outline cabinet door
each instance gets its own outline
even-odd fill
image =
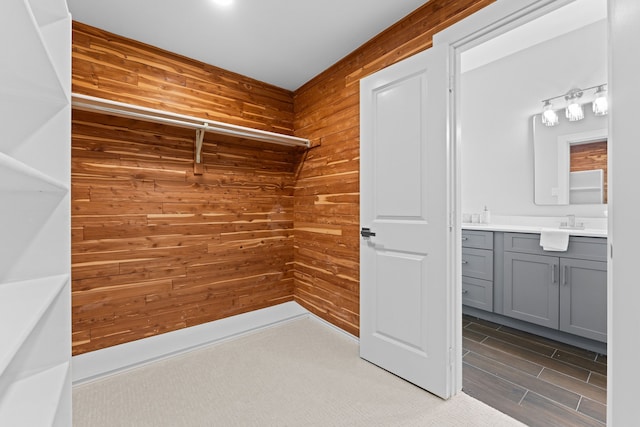
[[[561,271],[560,302],[560,330],[596,340],[606,342],[607,334],[607,262],[581,260],[562,258],[560,263]]]
[[[548,327],[557,329],[559,325],[559,292],[558,288],[559,276],[559,258],[547,256],[520,253],[504,252],[504,315]]]

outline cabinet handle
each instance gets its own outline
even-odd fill
[[[567,265],[565,265],[564,268],[562,282],[563,280],[563,285],[568,285],[568,280],[569,270]]]
[[[466,264],[469,262],[463,259],[461,262],[462,264]]]
[[[468,290],[464,289],[463,288],[462,293],[463,295],[468,293]]]
[[[468,237],[462,237],[461,240],[463,241],[467,241],[468,239]]]
[[[554,264],[553,266],[552,264],[551,275],[551,281],[552,283],[556,283],[556,267],[558,267]]]

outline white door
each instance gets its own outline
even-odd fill
[[[382,70],[360,81],[361,123],[360,137],[361,175],[360,182],[361,212],[360,295],[360,353],[361,357],[443,398],[448,398],[452,393],[450,364],[452,335],[451,314],[453,304],[449,296],[450,276],[447,269],[449,245],[448,202],[447,86],[446,55],[445,47],[435,47]],[[367,229],[376,234],[367,237]]]

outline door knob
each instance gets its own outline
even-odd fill
[[[367,238],[371,237],[376,235],[376,233],[371,231],[370,228],[362,227],[361,231],[360,233],[362,237]]]

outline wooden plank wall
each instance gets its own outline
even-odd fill
[[[359,333],[359,79],[431,46],[432,35],[491,3],[495,0],[431,0],[423,6],[367,43],[295,92],[295,114],[294,129],[297,136],[309,138],[316,147],[309,151],[296,184],[294,196],[295,254],[295,300],[317,315],[355,335]]]
[[[74,111],[72,126],[72,298],[73,354],[78,354],[284,302],[293,299],[293,196],[296,167],[300,154],[294,150],[260,143],[237,144],[208,133],[203,146],[204,175],[193,175],[193,148],[195,132],[94,113]],[[73,92],[85,94],[289,134],[293,131],[293,93],[77,23],[73,25]]]
[[[289,91],[129,39],[118,36],[74,21],[72,39],[72,92],[78,93],[230,123],[289,135],[293,134],[293,94]]]

